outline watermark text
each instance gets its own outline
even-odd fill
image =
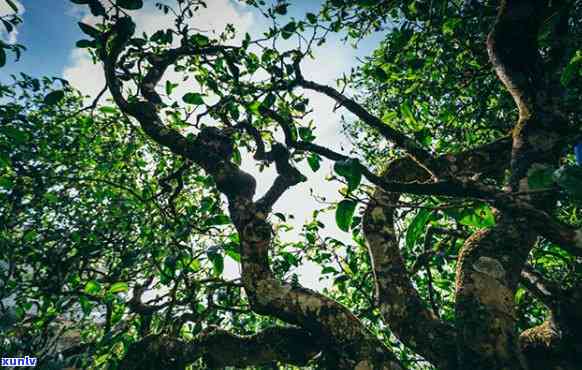
[[[34,357],[24,356],[26,357],[10,358],[1,358],[0,366],[4,367],[35,367],[37,363],[37,359],[38,358]]]

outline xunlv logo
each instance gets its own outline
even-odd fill
[[[2,358],[1,361],[1,366],[4,367],[32,367],[36,366],[37,360],[37,358],[33,357],[25,356],[27,357],[19,358]]]

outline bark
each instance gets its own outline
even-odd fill
[[[434,364],[443,369],[457,369],[455,338],[456,334],[452,326],[439,320],[435,314],[421,298],[412,283],[400,252],[394,228],[395,209],[394,205],[399,201],[400,193],[387,193],[382,187],[378,186],[366,209],[363,222],[366,237],[372,262],[375,281],[377,302],[386,321],[395,335],[405,344]],[[493,143],[460,153],[447,155],[437,158],[436,162],[440,164],[439,173],[447,171],[460,178],[468,174],[480,173],[483,177],[499,178],[509,164],[509,149],[508,140],[502,139]],[[404,183],[422,183],[430,180],[431,175],[421,166],[409,156],[391,163],[384,173],[383,178]]]
[[[206,367],[213,369],[229,366],[239,367],[268,365],[280,362],[304,367],[321,349],[315,338],[305,330],[288,327],[270,327],[254,335],[246,336],[238,336],[217,328],[211,328],[195,340],[188,342],[161,335],[153,335],[131,345],[119,368],[123,370],[135,370],[182,369],[202,358]]]
[[[325,348],[329,348],[328,367],[343,369],[403,369],[396,358],[380,341],[367,331],[363,324],[346,308],[334,301],[314,291],[277,280],[270,269],[268,259],[272,230],[265,218],[265,214],[256,210],[256,206],[247,200],[238,199],[231,202],[230,211],[241,238],[241,260],[243,284],[254,311],[260,314],[272,316],[307,329],[323,340]]]
[[[524,220],[507,216],[503,216],[492,229],[483,230],[468,238],[462,249],[458,259],[456,282],[456,296],[455,300],[459,363],[462,368],[489,369],[527,369],[526,363],[519,348],[514,305],[514,296],[521,269],[536,238],[524,225]]]
[[[520,344],[523,352],[527,357],[531,370],[545,369],[554,370],[564,369],[566,370],[579,368],[582,355],[582,284],[578,283],[565,288],[554,282],[548,281],[531,266],[527,266],[522,273],[522,283],[529,290],[542,302],[546,305],[550,312],[549,316],[543,324],[524,331],[520,336]]]
[[[459,256],[456,285],[456,307],[459,356],[459,363],[462,368],[485,369],[527,369],[528,366],[520,348],[515,323],[514,296],[522,268],[538,234],[529,227],[526,219],[505,210],[494,228],[477,233],[467,240]],[[519,119],[513,131],[511,159],[510,192],[528,192],[528,175],[531,170],[556,165],[562,147],[558,143],[561,131],[565,129],[565,121],[547,96],[549,83],[544,75],[537,44],[538,33],[546,7],[545,1],[508,0],[502,2],[497,19],[487,41],[489,56],[499,78],[512,96],[519,110]],[[528,201],[536,208],[551,209],[555,201],[553,197],[546,194],[528,196]]]
[[[443,369],[450,369],[455,368],[454,330],[451,326],[439,320],[435,314],[420,297],[411,280],[401,255],[394,226],[395,210],[394,204],[398,202],[400,194],[396,193],[386,193],[379,188],[374,194],[367,207],[363,221],[364,231],[373,267],[377,301],[385,322],[389,324],[391,330],[405,345],[421,355],[430,362]],[[426,172],[409,159],[405,159],[390,166],[386,174],[387,178],[399,177],[398,180],[406,180],[406,177],[414,178],[426,176]]]

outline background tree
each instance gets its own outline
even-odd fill
[[[290,4],[283,1],[267,6],[261,1],[246,1],[273,23],[265,35],[237,35],[232,26],[215,36],[197,30],[190,21],[204,1],[182,0],[156,7],[176,20],[173,28],[136,34],[131,12],[144,6],[142,0],[72,0],[87,7],[100,23],[79,25],[88,38],[78,41],[102,66],[113,105],[83,105],[83,98],[63,80],[23,76],[2,89],[0,140],[0,213],[2,326],[3,353],[38,354],[44,367],[118,368],[131,369],[253,367],[301,367],[341,369],[576,369],[582,357],[580,280],[582,247],[581,192],[582,169],[574,165],[573,145],[580,141],[581,31],[582,5],[575,1],[510,0],[500,1],[330,1],[303,19],[285,19]],[[289,226],[290,215],[271,211],[284,192],[310,177],[299,164],[304,161],[316,172],[324,161],[334,162],[332,181],[341,183],[344,199],[330,206],[340,230],[352,233],[352,244],[323,235],[318,213],[303,227],[300,240],[286,243],[279,234]],[[346,41],[354,44],[371,32],[383,32],[385,39],[354,73],[329,86],[304,78],[303,61],[333,32],[343,32]],[[306,90],[325,95],[356,117],[343,120],[344,133],[355,143],[351,152],[318,144],[319,122],[310,121],[311,107]],[[334,286],[320,293],[301,286],[292,269],[308,259],[322,265],[322,275],[333,276]],[[256,194],[257,179],[240,168],[242,155],[278,172],[266,194]],[[225,255],[241,263],[241,279],[225,280],[222,276]],[[176,98],[178,86],[188,85],[190,92]],[[170,71],[181,77],[168,81]]]
[[[10,42],[10,35],[22,21],[19,15],[20,10],[15,2],[11,0],[3,0],[5,6],[0,3],[0,5],[8,8],[8,12],[6,12],[0,8],[0,23],[8,36],[7,40],[0,40],[0,68],[6,64],[7,60],[7,51],[14,53],[17,61],[19,59],[22,52],[26,48],[22,45],[14,42]]]

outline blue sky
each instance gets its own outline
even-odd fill
[[[0,71],[3,79],[10,74],[22,72],[35,76],[49,75],[54,76],[61,76],[64,66],[68,63],[71,50],[74,46],[76,40],[80,38],[80,32],[77,25],[78,14],[74,13],[69,2],[64,0],[26,0],[20,2],[24,8],[23,18],[24,22],[18,29],[17,41],[28,48],[18,63],[10,58],[7,66]]]
[[[0,71],[3,81],[9,74],[23,72],[37,77],[45,75],[61,77],[66,67],[71,66],[71,54],[75,48],[75,42],[84,37],[77,25],[86,13],[85,7],[73,4],[67,0],[19,0],[19,4],[24,11],[21,16],[25,22],[18,28],[17,42],[23,44],[28,48],[18,63],[10,58],[7,66]],[[301,17],[307,12],[317,12],[321,1],[295,0],[289,8],[289,16]],[[353,66],[356,56],[364,56],[370,53],[379,40],[378,34],[364,41],[350,56],[349,60],[341,60]],[[254,14],[253,23],[248,30],[251,34],[264,30],[267,25],[260,16]],[[235,1],[208,0],[211,13],[215,3],[230,3],[233,9],[245,12],[250,9],[237,6]],[[147,13],[154,13],[153,4],[160,0],[146,0]],[[0,14],[8,10],[7,5],[0,0]],[[331,43],[342,48],[351,48],[346,45],[338,45],[338,39],[331,38]],[[217,10],[216,16],[218,19],[221,15]],[[165,2],[171,4],[173,0],[167,0]],[[3,38],[6,39],[6,35],[2,34]]]
[[[90,23],[96,21],[87,13],[86,6],[75,5],[66,0],[20,0],[23,22],[15,35],[0,34],[3,39],[16,38],[17,42],[24,44],[28,48],[18,63],[10,60],[5,68],[0,69],[0,81],[6,81],[10,74],[22,72],[37,77],[46,75],[65,78],[74,86],[89,95],[94,96],[104,85],[101,67],[93,65],[85,50],[75,48],[75,41],[84,38],[77,25],[79,21]],[[305,76],[322,83],[334,85],[334,81],[357,64],[357,59],[369,55],[382,36],[374,35],[360,43],[357,50],[339,41],[339,37],[331,37],[325,45],[316,51],[316,59],[303,64]],[[331,173],[332,162],[324,162],[321,170],[314,174],[305,164],[300,166],[300,170],[307,174],[310,180],[293,188],[285,194],[275,207],[275,211],[291,212],[296,216],[295,232],[289,233],[288,238],[296,238],[303,222],[310,219],[314,209],[324,207],[309,195],[311,189],[331,201],[342,199],[338,191],[340,186],[325,180],[326,175]],[[195,19],[197,28],[222,30],[227,23],[233,23],[237,29],[257,36],[269,26],[265,19],[252,9],[233,0],[207,0],[209,8]],[[350,116],[346,111],[333,112],[334,103],[324,96],[306,91],[314,111],[312,117],[317,123],[318,143],[339,150],[340,145],[349,149],[350,144],[340,133],[340,114]],[[154,3],[161,0],[145,0],[147,5],[143,10],[133,13],[139,32],[145,31],[151,34],[172,21],[153,8]],[[259,173],[253,160],[243,161],[243,168],[257,177],[259,195],[269,187],[275,175],[274,169]],[[315,289],[327,285],[319,282],[319,268],[308,263],[298,271],[302,283]],[[291,2],[288,16],[302,17],[307,12],[317,12],[320,1],[299,0]],[[333,214],[329,213],[321,218],[327,226],[327,234],[344,241],[349,240],[349,235],[338,230],[335,226]],[[227,267],[231,276],[236,276],[238,268],[232,261]],[[6,5],[0,0],[0,15],[7,11]],[[175,0],[165,0],[170,4]]]

